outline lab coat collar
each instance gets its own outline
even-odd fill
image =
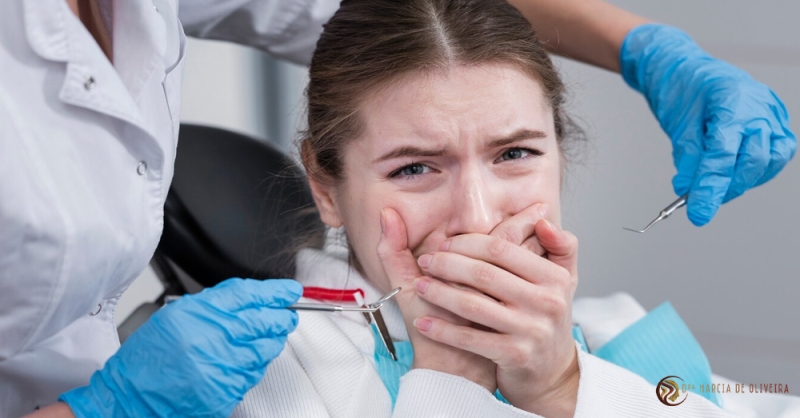
[[[114,44],[114,60],[117,73],[126,85],[132,97],[137,100],[148,79],[153,76],[160,77],[162,82],[165,76],[163,60],[167,45],[167,32],[162,14],[167,14],[175,19],[172,25],[177,25],[177,18],[171,8],[166,5],[158,8],[148,0],[114,0],[113,34]],[[161,74],[152,74],[158,70]]]
[[[66,14],[71,12],[64,1],[58,1],[60,5],[48,0],[24,0],[24,19],[26,35],[31,46],[35,53],[46,60],[55,61],[67,61],[67,47]]]
[[[124,120],[151,134],[136,104],[136,100],[148,79],[155,75],[163,78],[164,74],[153,74],[159,67],[166,45],[164,21],[156,16],[147,17],[146,13],[158,13],[150,2],[114,0],[114,25],[113,29],[114,59],[118,70],[112,65],[89,33],[63,0],[24,0],[26,35],[33,50],[43,59],[67,63],[67,72],[58,97],[66,103],[86,108]]]

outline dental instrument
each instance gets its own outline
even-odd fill
[[[658,222],[670,216],[674,211],[683,206],[686,205],[688,197],[688,193],[682,196],[673,202],[668,206],[662,210],[656,218],[647,225],[644,229],[640,230],[633,229],[625,227],[623,229],[634,232],[638,233],[642,233],[646,232],[649,228]]]
[[[397,361],[396,351],[392,341],[380,310],[383,304],[396,296],[402,290],[399,287],[394,289],[379,299],[375,303],[359,306],[347,306],[319,303],[297,303],[288,307],[286,309],[325,312],[362,312],[369,325],[374,323],[386,349],[390,354],[393,360]]]

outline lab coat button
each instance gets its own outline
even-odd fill
[[[96,84],[95,79],[91,76],[87,76],[84,81],[84,86],[85,90],[89,91],[93,90]]]
[[[137,167],[137,172],[139,175],[143,175],[146,173],[147,169],[147,165],[145,161],[140,161]]]

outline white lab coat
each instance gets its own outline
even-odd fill
[[[56,401],[60,393],[83,384],[119,346],[113,317],[118,298],[149,262],[162,232],[164,200],[171,182],[179,125],[180,93],[186,42],[184,33],[253,45],[280,57],[308,63],[322,26],[338,7],[338,0],[185,0],[178,9],[177,0],[101,0],[101,10],[114,41],[113,67],[64,0],[5,0],[0,3],[0,417],[15,417]]]

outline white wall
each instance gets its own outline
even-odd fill
[[[800,248],[800,167],[795,160],[774,180],[727,204],[707,227],[694,228],[686,218],[684,209],[642,236],[621,230],[623,226],[642,227],[675,198],[670,181],[673,174],[670,143],[638,94],[626,87],[618,75],[563,60],[558,60],[572,91],[572,112],[579,117],[590,138],[585,165],[576,165],[565,189],[564,226],[576,233],[581,242],[579,296],[600,296],[619,291],[629,292],[649,310],[669,299],[701,341],[716,372],[750,383],[788,383],[794,388],[800,387]],[[681,0],[658,2],[615,0],[615,4],[660,21],[682,27],[710,52],[735,63],[772,87],[784,100],[793,118],[794,133],[800,132],[800,27],[795,23],[800,15],[800,3],[790,0],[759,2],[736,0]],[[298,117],[298,105],[304,79],[302,70],[286,65],[270,72],[288,72],[286,85],[264,84],[265,65],[257,52],[233,46],[193,40],[190,45],[184,90],[183,120],[215,125],[263,137],[269,136],[286,145]],[[151,299],[160,292],[157,281],[146,273],[123,298],[117,311],[122,319],[142,300]],[[265,102],[264,93],[284,89],[284,103]],[[273,126],[283,116],[280,129]]]
[[[216,126],[259,137],[265,137],[267,132],[264,107],[265,102],[263,77],[261,71],[262,54],[255,50],[229,43],[194,39],[190,37],[187,54],[182,100],[181,118],[182,122]]]

